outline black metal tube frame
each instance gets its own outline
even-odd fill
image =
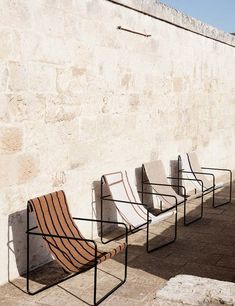
[[[201,203],[200,216],[197,218],[188,222],[187,222],[186,218],[187,214],[186,207],[187,209],[186,201],[184,204],[184,225],[186,225],[186,226],[191,224],[202,219],[204,210],[204,196],[203,192],[197,197],[200,197],[201,199]],[[191,181],[200,181],[201,183],[201,187],[203,191],[203,182],[202,180],[201,180],[186,178],[181,178],[182,180]],[[179,191],[179,188],[183,188],[185,197],[186,195],[186,190],[185,186],[179,185],[174,185],[176,188],[177,186]],[[170,177],[169,175],[168,179],[178,179],[178,177]],[[181,204],[180,202],[179,204]]]
[[[220,168],[208,167],[201,167],[202,169],[216,171],[229,172],[230,181],[229,188],[229,200],[226,202],[221,204],[215,205],[215,204],[213,201],[213,206],[214,208],[228,204],[230,204],[232,199],[232,171],[229,169]]]
[[[98,266],[97,257],[97,245],[95,241],[91,239],[83,239],[79,238],[60,235],[46,234],[44,233],[34,232],[31,231],[39,227],[36,226],[29,229],[29,213],[31,210],[29,203],[27,206],[27,232],[26,230],[27,238],[27,260],[26,283],[26,290],[29,295],[34,295],[47,289],[59,284],[60,283],[77,275],[85,272],[93,268],[94,268],[94,280],[93,301],[94,305],[99,305],[103,301],[115,291],[122,285],[126,282],[127,276],[127,266],[128,244],[128,230],[126,224],[124,223],[114,221],[98,220],[86,218],[81,218],[75,217],[72,219],[77,220],[95,222],[99,222],[113,224],[118,224],[124,226],[126,231],[125,238],[126,245],[125,248],[124,271],[124,278],[120,282],[120,283],[110,290],[110,291],[97,301],[97,264]],[[29,278],[30,274],[29,265],[29,235],[33,235],[45,237],[54,237],[58,238],[65,239],[80,241],[85,241],[93,244],[95,249],[95,256],[94,265],[85,269],[80,272],[76,272],[71,275],[51,284],[45,286],[33,292],[30,291],[30,283]]]
[[[145,208],[147,212],[147,219],[144,223],[133,229],[132,230],[130,225],[128,233],[132,234],[142,229],[143,229],[143,227],[147,226],[146,243],[146,250],[149,254],[150,253],[161,248],[166,246],[176,241],[177,235],[177,205],[174,206],[166,210],[162,211],[159,215],[168,211],[174,209],[176,210],[175,214],[174,231],[174,239],[166,243],[151,249],[149,247],[149,226],[152,221],[149,216],[150,210],[149,212],[148,205],[146,205],[148,204],[129,201],[118,200],[110,198],[107,198],[111,196],[109,195],[103,196],[103,184],[105,183],[104,176],[102,176],[101,179],[101,221],[103,218],[103,201],[112,202],[116,202],[134,205],[139,205],[145,207]],[[110,239],[106,241],[103,240],[103,230],[102,221],[101,224],[101,242],[105,244],[120,238],[124,235],[123,234],[119,235],[114,238]],[[163,195],[175,198],[176,203],[177,201],[176,197],[172,195],[167,195],[165,194]]]
[[[162,212],[156,215],[157,216],[158,216],[167,212],[173,209],[175,209],[175,214],[174,233],[174,239],[158,247],[154,248],[150,250],[149,247],[149,225],[151,222],[151,221],[147,223],[147,235],[146,248],[148,253],[166,246],[176,241],[177,235],[177,198],[173,195],[165,194],[161,193],[163,194],[157,194],[163,196],[167,196],[175,199],[175,205],[167,209],[160,211]],[[142,194],[142,198],[144,194],[158,195],[156,194],[158,193],[151,192],[137,191]],[[148,208],[147,210],[147,220],[150,220],[149,217],[150,210]]]
[[[187,219],[187,200],[186,195],[187,197],[186,189],[184,186],[177,184],[170,184],[155,183],[147,181],[144,181],[144,171],[146,174],[144,166],[142,163],[142,191],[144,185],[150,185],[165,186],[178,187],[178,191],[180,187],[181,188],[185,191],[184,192],[183,196],[184,200],[180,202],[177,201],[177,206],[183,203],[184,205],[184,225],[189,225],[200,220],[203,216],[203,197],[202,195],[201,204],[200,216],[188,222]],[[171,177],[167,177],[167,179],[176,179],[172,177]],[[156,192],[156,195],[162,195],[160,194]],[[202,181],[202,185],[203,187],[203,183]],[[143,201],[143,196],[142,199]]]
[[[203,194],[205,195],[211,192],[212,192],[212,206],[215,208],[231,203],[232,195],[232,171],[229,169],[220,168],[210,167],[201,167],[201,169],[216,171],[220,171],[229,172],[230,176],[230,181],[229,196],[229,200],[224,202],[225,203],[217,204],[216,206],[215,201],[215,192],[216,188],[215,179],[215,175],[212,173],[207,172],[203,172],[193,171],[194,172],[188,171],[183,170],[185,169],[180,169],[180,162],[181,158],[179,154],[178,159],[178,184],[179,186],[180,176],[180,172],[183,173],[192,173],[210,176],[212,176],[213,180],[213,184],[211,187],[204,190],[203,189]],[[199,181],[201,180],[197,180],[195,181]],[[178,190],[179,192],[179,188],[178,186]]]

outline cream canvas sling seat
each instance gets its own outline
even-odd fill
[[[79,230],[74,220],[97,222],[101,221],[92,219],[73,217],[71,216],[65,194],[61,189],[61,191],[55,192],[29,200],[27,207],[27,273],[26,277],[27,283],[27,292],[32,295],[42,291],[65,280],[94,267],[94,305],[98,305],[102,301],[125,282],[127,273],[127,228],[125,224],[117,223],[126,228],[126,243],[120,243],[114,248],[107,252],[101,252],[97,249],[97,245],[95,241],[90,239],[85,239]],[[60,266],[67,272],[69,276],[52,284],[45,286],[34,292],[30,292],[30,285],[29,278],[30,274],[29,267],[29,254],[30,244],[29,235],[38,235],[42,237],[53,258],[57,261]],[[113,257],[120,252],[125,250],[125,266],[124,279],[102,298],[98,302],[96,297],[97,285],[97,265],[106,260]],[[37,226],[29,228],[29,212],[34,212]],[[101,222],[112,223],[116,222],[104,221]]]
[[[149,162],[142,165],[142,191],[144,190],[144,185],[150,185],[155,195],[157,195],[160,201],[160,210],[163,211],[169,207],[175,204],[175,198],[177,205],[184,204],[184,225],[188,225],[197,221],[201,219],[203,215],[203,194],[200,194],[201,198],[200,209],[200,214],[198,217],[194,218],[187,222],[187,201],[195,199],[198,195],[187,196],[186,189],[184,186],[175,185],[168,182],[168,179],[176,179],[172,177],[167,177],[163,164],[161,160],[157,160],[155,161]],[[183,196],[176,193],[173,187],[182,188],[184,192]],[[144,196],[145,192],[142,192],[142,197],[142,201],[144,201]],[[165,196],[166,195],[174,196],[174,198]]]
[[[139,196],[135,187],[131,182],[126,171],[117,171],[119,172],[110,173],[103,175],[101,179],[101,220],[103,216],[104,203],[114,202],[118,215],[118,219],[127,224],[129,229],[129,233],[133,233],[143,228],[147,227],[146,238],[146,248],[147,252],[151,252],[169,244],[176,240],[177,232],[177,208],[175,204],[166,211],[166,212],[155,215],[150,212],[146,203],[141,203]],[[152,224],[158,223],[171,217],[174,216],[174,238],[170,241],[154,248],[149,248],[149,225]],[[109,194],[104,196],[103,192],[104,184],[108,190]],[[101,236],[103,239],[103,231],[101,225]],[[113,240],[119,238],[120,236],[111,239]],[[170,197],[174,198],[176,203],[175,195]]]
[[[191,181],[195,190],[203,190],[203,194],[207,194],[212,192],[212,197],[213,207],[216,207],[231,203],[232,191],[232,171],[228,169],[219,168],[205,167],[201,167],[195,152],[190,153],[185,153],[178,156],[178,183],[181,177],[185,178],[194,179]],[[214,171],[219,172],[217,171],[229,173],[230,180],[229,191],[229,200],[223,203],[217,204],[215,202],[215,190],[224,187],[224,183],[216,183],[216,179]],[[211,180],[207,179],[211,177]]]

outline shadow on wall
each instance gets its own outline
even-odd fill
[[[94,219],[96,219],[100,220],[101,218],[101,199],[100,201],[101,195],[101,182],[99,181],[94,181],[92,185],[92,187],[94,195],[94,200],[92,206],[92,215]],[[104,201],[103,218],[104,220],[117,221],[118,221],[117,211],[115,206],[112,202]],[[115,225],[103,224],[103,229],[104,233],[108,232],[112,229],[115,228]],[[101,234],[101,224],[97,222],[97,232],[100,237]],[[103,195],[107,195],[110,193],[109,192],[106,186],[104,185]]]
[[[170,165],[169,163],[170,170],[169,172],[170,176],[175,178],[178,177],[178,160],[170,160]],[[171,184],[176,185],[178,185],[178,180],[176,179],[171,179]],[[173,187],[173,189],[174,189],[176,193],[178,193],[178,189],[177,187]],[[180,175],[180,179],[179,184],[182,185],[181,174]]]
[[[8,216],[8,281],[10,282],[14,277],[10,276],[15,269],[15,265],[21,276],[26,273],[27,245],[26,242],[27,241],[25,232],[27,228],[26,219],[27,221],[27,209],[16,212]],[[30,269],[33,270],[38,267],[47,263],[52,260],[52,258],[49,252],[44,243],[43,239],[39,236],[32,236],[31,234],[30,239],[30,258],[29,256]],[[32,227],[36,226],[36,222],[32,212],[29,215],[29,226]]]

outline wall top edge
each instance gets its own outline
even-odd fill
[[[173,23],[178,26],[184,28],[188,30],[204,36],[210,39],[210,38],[232,46],[235,47],[235,36],[231,34],[218,29],[197,19],[187,15],[175,9],[164,4],[159,2],[159,0],[107,0],[108,1],[134,9],[153,16],[157,18],[161,19],[167,22]]]

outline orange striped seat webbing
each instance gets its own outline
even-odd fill
[[[69,210],[65,194],[63,191],[58,191],[33,199],[29,200],[34,212],[39,230],[45,234],[58,235],[70,237],[75,237],[80,239],[84,239],[77,227],[69,211]],[[86,268],[94,266],[95,254],[95,249],[92,243],[85,241],[79,241],[66,238],[52,237],[43,237],[52,255],[65,270],[69,272],[78,272]],[[113,256],[126,248],[124,243],[119,245],[115,248],[108,252],[103,252],[97,251],[97,261],[99,263]]]

